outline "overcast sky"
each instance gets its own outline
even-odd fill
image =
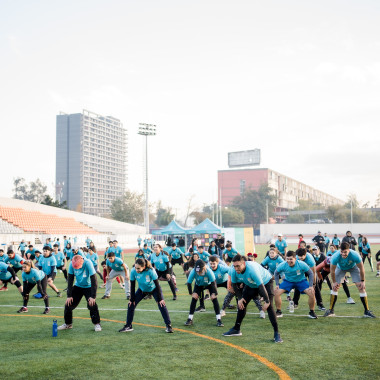
[[[155,123],[158,127],[158,135],[149,139],[150,200],[172,206],[181,215],[189,198],[195,194],[194,205],[215,201],[217,190],[217,170],[227,169],[227,152],[261,148],[262,167],[268,167],[344,200],[351,193],[356,193],[360,201],[374,204],[380,189],[380,1],[351,1],[238,1],[159,1],[78,1],[28,1],[1,0],[0,5],[0,78],[1,196],[12,196],[13,178],[19,176],[32,180],[39,178],[48,184],[52,192],[55,179],[55,119],[58,112],[77,113],[84,109],[121,119],[129,134],[129,188],[143,191],[143,138],[137,135],[138,122]]]

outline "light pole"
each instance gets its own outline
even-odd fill
[[[156,125],[152,124],[140,123],[139,124],[138,134],[141,135],[145,136],[145,221],[146,233],[149,234],[149,213],[148,190],[148,136],[155,136],[156,134]]]

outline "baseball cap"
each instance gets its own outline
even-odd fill
[[[280,233],[279,232],[278,237],[282,237],[283,235],[284,234]]]
[[[197,272],[201,272],[205,266],[205,262],[202,260],[200,259],[196,261],[195,266],[195,271]]]

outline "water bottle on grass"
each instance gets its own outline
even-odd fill
[[[290,313],[294,313],[294,301],[292,300],[290,301],[289,302],[289,311]]]
[[[53,320],[52,333],[52,337],[57,337],[58,329],[58,327],[57,320]]]

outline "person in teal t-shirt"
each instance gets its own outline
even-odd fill
[[[282,257],[285,257],[287,252],[287,248],[288,246],[286,241],[283,237],[283,234],[279,233],[281,234],[278,234],[278,238],[275,243],[275,245],[279,252]]]
[[[313,285],[314,283],[314,276],[313,272],[307,264],[302,261],[296,259],[296,252],[292,251],[288,251],[286,254],[286,261],[280,264],[276,269],[274,274],[276,283],[275,295],[276,315],[278,318],[283,316],[281,310],[282,301],[281,296],[284,292],[289,292],[293,289],[298,289],[301,293],[304,292],[308,295],[309,299],[308,301],[310,310],[308,318],[317,319],[314,309],[315,309],[315,294]],[[280,274],[284,275],[285,277],[281,283],[279,284]],[[308,274],[309,281],[306,280],[305,274]]]
[[[177,300],[176,289],[173,279],[172,265],[171,265],[168,254],[162,249],[161,245],[157,243],[154,247],[154,252],[151,256],[151,262],[157,273],[160,280],[167,281],[172,292],[173,296],[173,300]]]
[[[61,293],[55,285],[54,280],[56,276],[57,270],[56,268],[57,264],[56,260],[52,254],[52,248],[48,246],[44,246],[43,249],[43,254],[39,256],[38,263],[36,263],[36,264],[38,268],[43,270],[47,276],[47,279],[49,287],[55,291],[57,295],[57,297],[61,297]]]
[[[35,259],[35,254],[36,250],[33,246],[33,245],[30,244],[28,247],[28,249],[25,253],[26,259],[33,260]]]
[[[371,318],[375,318],[375,315],[369,310],[365,282],[365,271],[361,256],[355,251],[350,248],[350,242],[343,242],[340,246],[340,250],[335,253],[331,258],[330,265],[330,272],[333,284],[332,285],[330,300],[330,307],[326,312],[324,316],[327,317],[335,316],[334,311],[334,307],[337,300],[338,292],[340,286],[344,279],[347,272],[351,274],[352,280],[358,289],[361,301],[364,307],[364,317]]]
[[[53,247],[53,251],[52,254],[56,260],[57,264],[56,268],[57,270],[61,270],[64,275],[66,282],[67,280],[67,271],[66,266],[67,262],[63,252],[59,251],[59,247],[58,244],[55,243]]]
[[[64,313],[64,324],[58,327],[58,330],[72,329],[73,311],[79,304],[83,296],[84,296],[87,302],[87,307],[90,313],[91,320],[94,325],[94,329],[97,333],[102,330],[100,323],[100,317],[98,307],[96,303],[97,283],[95,270],[90,260],[84,258],[80,255],[75,255],[70,263],[68,271],[68,283],[67,296]],[[76,281],[74,285],[74,277]]]
[[[126,297],[126,299],[130,300],[130,288],[129,273],[129,269],[126,263],[125,264],[121,258],[116,257],[115,252],[108,252],[108,258],[106,261],[107,268],[106,287],[105,293],[102,299],[106,299],[110,298],[112,287],[112,282],[116,277],[121,276],[124,282],[124,286]]]
[[[145,252],[141,249],[139,249],[135,256],[135,261],[140,258],[145,259],[149,261],[150,261],[150,255],[143,253]]]
[[[127,318],[126,323],[123,328],[118,331],[121,332],[129,332],[133,331],[132,323],[133,321],[135,309],[139,302],[147,296],[153,296],[157,304],[166,325],[166,333],[173,333],[169,313],[166,307],[165,302],[160,285],[159,286],[158,276],[155,270],[149,261],[143,258],[138,258],[135,263],[134,267],[131,271],[130,279],[131,283],[131,297],[128,305]],[[138,288],[135,292],[136,280],[138,284]]]
[[[218,296],[216,281],[214,273],[211,268],[207,267],[203,260],[199,259],[195,264],[195,267],[191,271],[187,280],[187,282],[189,293],[192,297],[190,307],[189,315],[187,320],[184,326],[189,326],[193,324],[193,318],[196,307],[197,302],[201,294],[205,289],[209,290],[211,299],[213,303],[215,313],[218,327],[222,327],[224,326],[221,320],[220,307],[217,298],[217,294]],[[191,285],[194,280],[195,282],[194,288],[195,289],[191,290]]]
[[[31,260],[26,260],[22,266],[23,294],[22,292],[23,300],[23,307],[17,313],[24,313],[28,312],[27,304],[28,305],[30,291],[37,285],[37,290],[41,295],[44,301],[45,307],[43,314],[47,314],[50,312],[49,305],[49,299],[47,293],[47,276],[43,271],[36,268]]]
[[[370,265],[371,270],[372,272],[374,271],[373,266],[371,255],[371,247],[368,241],[367,237],[362,237],[361,243],[360,241],[359,244],[359,252],[361,252],[363,265],[366,259]]]
[[[11,264],[16,274],[19,270],[23,269],[22,268],[22,265],[24,261],[24,260],[21,256],[17,254],[12,250],[8,250],[7,252],[7,256],[5,260],[5,263]]]
[[[200,259],[204,261],[207,265],[209,261],[210,254],[204,250],[204,246],[200,245],[199,247],[198,245],[198,250]]]
[[[138,245],[139,250],[141,246],[142,238],[140,236],[140,234],[137,239]]]
[[[86,259],[90,260],[93,265],[96,272],[99,276],[102,281],[103,281],[103,276],[99,270],[99,261],[98,254],[97,254],[95,246],[88,248],[88,252],[86,256]]]
[[[169,254],[172,267],[177,264],[181,266],[182,268],[184,267],[183,252],[178,248],[177,247],[176,243],[173,243],[168,251]]]
[[[223,252],[224,259],[226,263],[231,263],[234,256],[238,253],[237,250],[234,249],[230,243],[227,243]]]
[[[118,241],[116,240],[113,241],[113,246],[115,254],[116,257],[122,259],[123,261],[123,249],[119,246],[118,245]]]
[[[13,268],[5,263],[5,262],[0,261],[0,284],[1,286],[0,290],[3,291],[8,291],[7,286],[8,282],[9,282],[17,287],[19,292],[22,294],[23,290],[23,288]]]
[[[233,259],[229,274],[231,278],[231,284],[239,300],[238,303],[238,310],[234,327],[222,335],[227,336],[238,336],[242,335],[240,331],[241,324],[246,314],[247,306],[251,300],[263,297],[265,303],[262,307],[263,311],[267,311],[271,323],[274,331],[274,340],[277,344],[282,342],[278,328],[277,319],[273,307],[273,281],[271,273],[255,261],[246,261],[244,256],[238,254]],[[243,283],[243,289],[238,285]]]
[[[273,275],[277,267],[283,262],[284,262],[283,258],[278,254],[274,248],[273,248],[269,250],[269,253],[261,263],[262,267],[267,267],[270,273]]]

